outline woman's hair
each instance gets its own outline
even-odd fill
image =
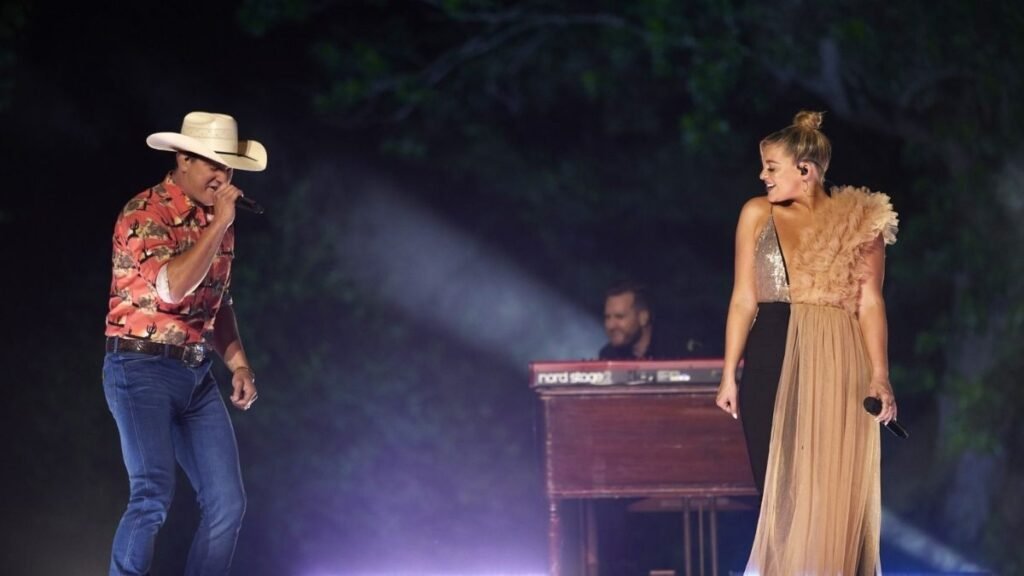
[[[829,166],[831,155],[831,145],[829,140],[820,130],[824,113],[803,110],[797,113],[791,125],[767,136],[760,143],[761,148],[775,144],[780,144],[788,154],[792,156],[797,164],[804,162],[812,162],[818,166],[822,181]]]

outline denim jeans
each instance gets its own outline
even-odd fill
[[[128,352],[113,352],[106,355],[103,368],[103,385],[108,406],[118,427],[124,461],[130,482],[130,500],[115,534],[109,575],[141,575],[149,573],[156,536],[165,519],[173,497],[177,461],[185,472],[196,493],[200,512],[200,521],[187,559],[186,575],[228,575],[245,506],[245,499],[234,432],[225,404],[210,370],[210,359],[194,369],[177,360]]]

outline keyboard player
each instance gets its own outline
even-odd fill
[[[681,358],[685,355],[665,346],[665,342],[655,338],[653,311],[647,289],[641,284],[634,282],[626,282],[610,287],[606,292],[604,315],[604,326],[608,341],[600,350],[598,356],[602,360],[660,360]]]
[[[592,502],[597,519],[599,560],[605,574],[634,573],[668,565],[674,545],[679,541],[668,522],[679,523],[675,518],[657,518],[644,514],[636,515],[627,513],[627,507],[634,499],[610,499]],[[600,360],[667,360],[685,358],[681,345],[678,351],[667,345],[669,341],[656,338],[653,309],[648,291],[643,285],[633,280],[610,286],[606,293],[604,312],[604,326],[608,341],[599,351],[598,356]]]

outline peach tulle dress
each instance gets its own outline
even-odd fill
[[[880,235],[886,244],[895,243],[898,220],[887,195],[862,188],[833,188],[830,200],[815,213],[814,224],[801,232],[796,253],[759,264],[759,277],[781,263],[788,278],[789,315],[779,379],[771,420],[763,495],[756,536],[745,573],[764,576],[800,576],[869,575],[879,573],[880,497],[880,426],[863,409],[871,368],[857,315],[860,286],[866,272],[865,254],[879,245],[875,241]],[[758,259],[772,256],[759,251]]]

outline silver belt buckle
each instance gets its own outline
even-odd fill
[[[206,347],[204,343],[198,342],[200,343],[192,343],[185,345],[185,353],[182,361],[188,366],[192,368],[198,367],[204,361],[206,354]]]

